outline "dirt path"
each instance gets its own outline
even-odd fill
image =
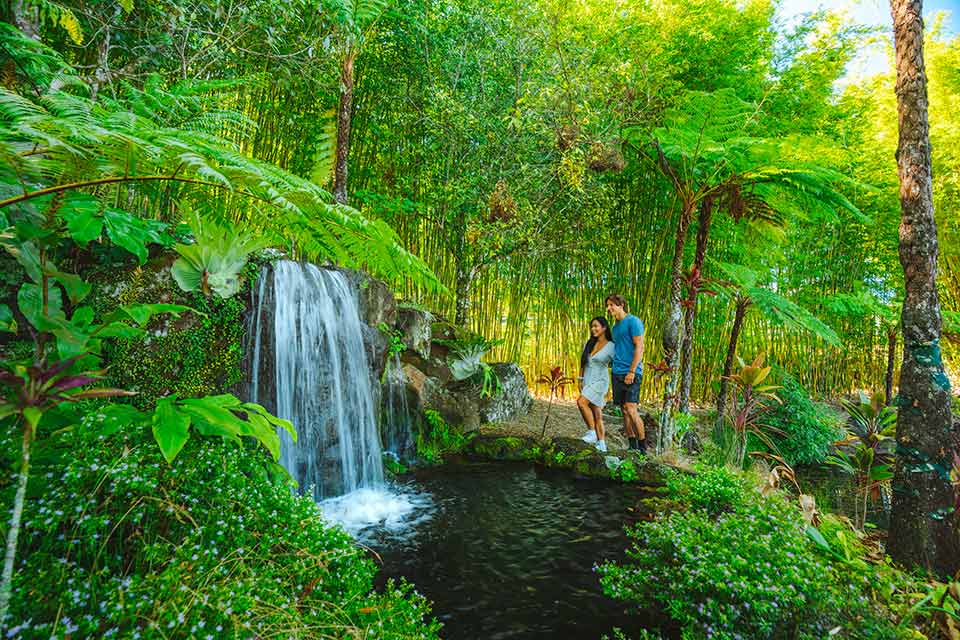
[[[484,424],[481,429],[481,433],[490,435],[540,436],[549,401],[536,398],[530,413],[515,422]],[[546,437],[564,437],[579,438],[587,431],[574,401],[567,400],[555,400],[546,429]],[[617,432],[623,425],[622,418],[609,415],[604,415],[604,424],[606,428],[608,447],[612,449],[622,449],[627,447],[626,439]]]

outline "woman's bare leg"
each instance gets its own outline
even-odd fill
[[[594,413],[591,409],[592,406],[585,396],[579,396],[577,402],[578,408],[585,423],[588,428],[595,431]]]
[[[595,430],[597,434],[598,440],[605,440],[605,430],[603,422],[602,410],[600,407],[590,404],[594,420]]]

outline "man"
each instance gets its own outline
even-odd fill
[[[618,294],[611,294],[605,299],[606,310],[616,321],[612,330],[615,351],[612,363],[613,395],[613,403],[621,407],[630,449],[646,454],[644,426],[637,409],[642,372],[643,343],[644,327],[642,321],[637,317],[627,312],[627,304],[625,298]]]

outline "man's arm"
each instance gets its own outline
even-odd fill
[[[635,372],[642,359],[643,353],[643,335],[641,334],[632,338],[634,345],[634,353],[629,372],[624,378],[624,382],[629,385],[632,384],[635,378]]]

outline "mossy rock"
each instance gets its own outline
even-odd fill
[[[504,461],[515,461],[530,460],[539,457],[541,448],[540,444],[535,438],[523,436],[519,437],[513,436],[494,436],[481,434],[472,439],[465,452],[470,457],[476,459]]]
[[[245,299],[242,292],[226,300],[215,296],[208,298],[199,293],[187,293],[180,290],[170,274],[170,267],[175,257],[167,254],[159,257],[136,269],[118,272],[98,282],[96,296],[98,313],[108,312],[121,305],[141,303],[172,303],[186,305],[198,312],[183,312],[178,319],[168,315],[157,316],[147,325],[145,337],[132,340],[112,340],[105,345],[104,353],[109,369],[109,385],[137,392],[132,402],[142,408],[151,408],[158,398],[174,393],[182,397],[193,397],[218,394],[233,390],[242,379],[242,369]]]

